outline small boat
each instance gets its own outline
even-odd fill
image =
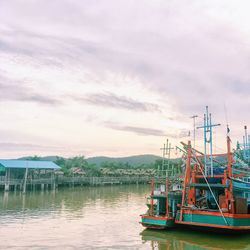
[[[165,229],[173,227],[175,224],[175,219],[173,215],[175,214],[177,208],[177,204],[181,201],[181,192],[177,191],[168,191],[169,186],[168,182],[164,184],[160,181],[157,186],[153,178],[152,183],[152,191],[147,203],[148,209],[146,214],[141,215],[141,219],[142,219],[141,223],[144,227],[154,229]]]

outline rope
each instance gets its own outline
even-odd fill
[[[198,160],[197,161],[196,155],[193,151],[192,149],[192,151],[197,162],[201,172],[202,172],[202,174],[205,180],[212,195],[215,201],[217,206],[218,206],[220,212],[227,226],[229,225],[225,217],[224,216],[222,211],[218,203],[212,190],[207,180],[206,176],[205,176],[203,171]]]

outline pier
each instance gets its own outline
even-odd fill
[[[60,187],[69,186],[67,187],[82,186],[95,186],[110,185],[133,184],[145,184],[151,181],[151,177],[145,176],[138,176],[133,177],[129,176],[119,177],[74,177],[54,176],[50,178],[27,179],[25,184],[25,179],[8,179],[4,176],[0,176],[0,190],[8,191],[39,190],[54,190]]]

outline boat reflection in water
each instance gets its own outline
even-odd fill
[[[160,231],[154,230],[146,229],[141,232],[142,241],[144,244],[148,242],[152,250],[213,250],[236,249],[250,249],[249,238],[250,240],[250,235],[228,235],[211,233],[207,232],[190,231],[188,232],[183,230],[177,229],[179,230],[172,229],[168,231]]]

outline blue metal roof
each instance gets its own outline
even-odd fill
[[[5,168],[22,168],[27,169],[25,168],[32,169],[58,169],[62,168],[60,167],[53,162],[51,161],[38,161],[20,160],[0,160],[0,165],[4,167]]]

